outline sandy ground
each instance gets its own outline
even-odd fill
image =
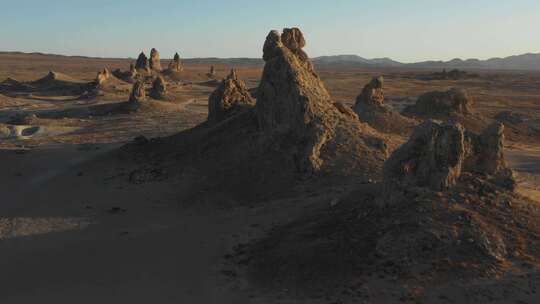
[[[119,114],[96,117],[89,116],[41,122],[45,131],[71,127],[65,132],[46,132],[40,136],[0,140],[0,216],[0,303],[264,303],[335,303],[325,298],[304,300],[296,299],[293,287],[278,294],[267,294],[253,288],[227,261],[226,257],[237,245],[262,235],[273,227],[285,223],[314,205],[329,204],[336,193],[320,193],[233,208],[213,205],[196,205],[180,199],[174,178],[140,184],[129,182],[130,169],[136,165],[129,160],[113,157],[114,151],[140,134],[149,138],[170,135],[195,126],[206,118],[206,99],[213,87],[200,84],[208,67],[192,66],[185,73],[185,81],[196,85],[175,87],[173,101],[167,105],[157,102],[152,110],[129,114]],[[321,75],[335,99],[350,104],[370,75],[387,74],[389,103],[396,105],[409,103],[423,91],[457,85],[469,86],[477,97],[479,109],[491,117],[499,110],[513,108],[539,116],[540,76],[533,74],[505,75],[488,80],[468,80],[460,82],[426,82],[411,78],[409,72],[352,70],[348,71],[322,70]],[[125,68],[128,62],[121,60],[107,60],[42,58],[36,55],[25,61],[7,56],[0,58],[6,68],[0,71],[0,75],[25,80],[37,79],[50,69],[57,69],[80,79],[90,80],[102,66]],[[519,192],[540,202],[540,145],[532,140],[527,142],[512,142],[508,144],[507,156],[520,181]],[[0,123],[6,123],[15,112],[37,113],[86,107],[70,96],[32,96],[12,97],[0,96]],[[486,303],[497,288],[492,282],[480,283],[476,293],[458,285],[448,287],[446,299],[435,294],[428,295],[429,303]],[[252,87],[257,83],[260,67],[243,67],[238,73]],[[120,94],[109,100],[99,100],[98,105],[126,101],[127,93]],[[508,284],[516,288],[532,280],[515,279]],[[400,296],[398,288],[389,291],[389,297],[397,301]],[[224,75],[230,67],[218,66],[218,75]],[[532,303],[534,295],[517,303]],[[488,90],[497,87],[498,92]]]

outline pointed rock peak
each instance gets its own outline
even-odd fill
[[[146,93],[144,85],[144,81],[139,80],[134,83],[130,96],[129,101],[133,103],[138,103],[145,100],[146,98]]]
[[[148,59],[144,52],[141,52],[136,62],[135,67],[136,69],[147,70],[148,70]]]
[[[231,72],[224,80],[217,89],[213,92],[209,98],[208,109],[208,121],[213,122],[217,122],[221,121],[237,110],[248,107],[252,107],[255,103],[255,101],[252,97],[244,82],[238,78],[236,72],[233,68]]]
[[[238,80],[238,77],[235,69],[231,69],[231,70],[228,76],[227,75],[227,79],[234,80]]]
[[[154,48],[153,47],[150,54],[149,65],[150,69],[158,72],[162,70],[161,65],[160,59],[160,55],[158,51]]]
[[[161,76],[157,76],[153,82],[152,87],[150,94],[153,98],[158,99],[166,99],[167,95],[167,84],[164,78],[160,75]]]
[[[361,93],[357,98],[355,106],[355,110],[357,110],[357,112],[369,110],[364,107],[369,106],[382,106],[384,103],[384,99],[385,99],[383,90],[384,78],[381,76],[372,79],[363,89]]]
[[[173,60],[177,62],[180,61],[180,55],[177,53],[175,53]]]
[[[281,40],[281,36],[278,31],[274,30],[272,30],[267,36],[263,48],[263,58],[266,62],[279,54],[279,50],[283,45]]]

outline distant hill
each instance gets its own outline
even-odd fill
[[[487,60],[471,59],[464,60],[456,58],[449,61],[428,61],[413,63],[401,63],[388,58],[366,59],[356,55],[347,55],[325,56],[314,58],[313,61],[319,65],[336,65],[362,67],[397,67],[420,68],[431,68],[450,69],[454,68],[463,69],[489,69],[512,70],[540,70],[540,53],[535,54],[529,53],[527,54],[519,55],[502,58],[492,58]]]
[[[314,58],[313,61],[315,64],[322,65],[342,65],[365,66],[375,66],[392,67],[396,67],[403,66],[404,64],[393,60],[389,58],[384,58],[368,59],[355,55],[338,55],[334,56],[323,56]]]
[[[486,69],[509,70],[535,70],[540,71],[540,53],[528,53],[521,55],[511,56],[503,58],[493,58],[485,60],[473,59],[462,60],[458,58],[447,61],[426,61],[414,63],[403,63],[387,58],[366,59],[357,55],[346,55],[324,56],[313,58],[313,62],[317,65],[324,66],[365,67],[399,67],[429,69]],[[184,58],[183,61],[188,64],[200,64],[215,65],[220,64],[233,65],[255,65],[262,66],[265,62],[259,58]],[[0,55],[17,56],[32,56],[37,57],[42,56],[50,58],[62,57],[79,59],[115,59],[113,58],[96,58],[81,56],[67,56],[51,54],[11,52],[0,52]],[[132,58],[116,59],[121,60],[133,60]]]

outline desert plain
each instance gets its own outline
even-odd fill
[[[472,214],[483,213],[474,208],[498,208],[502,204],[511,215],[495,212],[492,217],[502,225],[511,226],[507,232],[519,231],[518,248],[487,266],[476,263],[476,251],[457,262],[439,252],[434,260],[447,261],[447,265],[400,264],[381,255],[379,245],[366,265],[348,256],[355,250],[368,252],[373,239],[362,241],[363,234],[355,234],[354,220],[363,220],[358,205],[381,191],[377,186],[382,178],[359,174],[279,175],[285,164],[277,165],[269,174],[244,175],[254,170],[247,164],[236,172],[239,163],[261,162],[264,172],[282,157],[245,157],[230,147],[243,136],[255,136],[236,118],[207,129],[199,130],[207,121],[210,96],[233,69],[256,101],[265,62],[182,60],[182,68],[166,74],[171,59],[160,59],[168,95],[163,100],[147,96],[134,107],[129,106],[133,83],[113,71],[128,71],[136,59],[109,59],[21,53],[0,53],[0,207],[0,303],[409,303],[538,303],[540,298],[539,245],[540,169],[540,72],[511,70],[469,70],[474,76],[455,79],[437,79],[438,69],[357,67],[326,64],[313,67],[334,102],[351,108],[364,87],[375,77],[384,77],[384,103],[399,112],[414,104],[424,92],[463,89],[475,101],[465,127],[478,134],[488,125],[498,121],[504,124],[504,155],[517,183],[512,195],[526,202],[528,218],[521,223],[520,203],[502,199],[497,194],[485,193],[479,203],[466,195],[461,198]],[[410,129],[396,134],[380,132],[387,141],[388,156],[409,139]],[[435,204],[453,204],[437,193],[429,198]],[[97,83],[96,74],[105,69],[111,74],[103,83]],[[340,228],[328,233],[328,224]],[[251,144],[239,143],[242,152]],[[479,269],[471,273],[454,269],[459,269]],[[324,241],[310,235],[324,235]],[[145,81],[147,91],[153,83]],[[459,257],[469,254],[466,248]]]

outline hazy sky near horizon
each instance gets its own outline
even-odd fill
[[[460,58],[479,58],[502,57],[530,52],[540,53],[540,40],[536,35],[540,25],[540,1],[536,0],[280,0],[255,1],[241,0],[90,0],[0,0],[0,51],[44,52],[49,53],[106,57],[136,57],[142,49],[147,53],[154,46],[160,51],[162,58],[170,58],[177,51],[184,57],[261,57],[262,44],[269,30],[297,26],[304,32],[308,43],[306,50],[310,56],[346,54],[356,54],[366,58],[387,57],[404,62]]]

